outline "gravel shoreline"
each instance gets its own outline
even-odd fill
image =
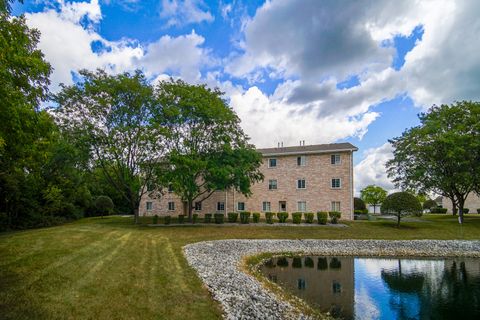
[[[480,258],[480,241],[431,240],[388,241],[384,240],[221,240],[201,242],[187,245],[183,249],[188,262],[196,271],[216,300],[220,302],[224,312],[224,319],[305,319],[309,318],[300,313],[290,304],[284,301],[278,301],[275,295],[266,289],[253,277],[241,271],[239,266],[244,257],[265,253],[278,253],[289,252],[316,255],[390,256],[453,257],[463,256]]]

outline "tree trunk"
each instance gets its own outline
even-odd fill
[[[192,217],[193,206],[193,202],[194,201],[190,200],[188,202],[188,218],[189,222],[193,222]]]
[[[452,212],[453,216],[455,216],[457,212],[457,207],[456,203],[454,199],[451,199],[452,205]]]
[[[134,213],[134,223],[137,224],[139,223],[139,211],[138,207],[137,207],[133,209]]]
[[[462,224],[463,224],[464,219],[463,214],[464,205],[464,201],[463,197],[459,199],[458,203],[459,207],[458,211],[459,215],[459,223]]]
[[[397,216],[397,228],[399,228],[400,227],[401,213],[398,213]]]
[[[372,205],[374,206],[374,215],[376,215],[376,205]]]

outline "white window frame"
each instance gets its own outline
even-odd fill
[[[245,202],[237,202],[237,211],[245,211],[246,209]],[[243,209],[240,209],[240,204],[243,204]]]
[[[268,168],[276,168],[277,166],[277,158],[268,158]],[[275,160],[275,165],[273,166],[271,166],[271,160]]]
[[[306,189],[306,179],[304,178],[300,178],[302,179],[297,179],[296,184],[296,188],[301,190]],[[303,181],[303,187],[299,187],[300,180],[301,181]]]
[[[152,211],[153,209],[153,202],[151,201],[147,201],[146,204],[146,211]]]
[[[271,212],[271,202],[267,201],[263,201],[262,204],[262,211],[265,212]]]
[[[217,211],[225,211],[225,202],[217,202]],[[220,208],[223,207],[223,209]]]
[[[297,166],[306,166],[306,156],[304,155],[300,156],[297,156]],[[300,159],[300,164],[299,162]]]
[[[194,206],[194,210],[197,211],[202,211],[202,202],[195,202]]]
[[[307,205],[306,201],[297,201],[297,211],[300,212],[306,212],[307,210]]]
[[[332,178],[331,181],[331,186],[330,184],[331,189],[341,189],[342,187],[342,183],[341,178]],[[339,181],[339,185],[338,188],[335,184],[334,186],[334,180],[338,180]]]
[[[168,210],[170,211],[174,211],[175,209],[175,202],[173,201],[169,201],[168,204]]]
[[[340,165],[341,163],[341,155],[339,154],[332,154],[330,160],[331,165]],[[332,160],[334,160],[334,163],[332,163]],[[338,162],[337,160],[338,157]]]
[[[268,185],[268,190],[277,190],[278,188],[278,180],[276,179],[270,179]],[[272,184],[273,180],[275,182],[274,185]],[[274,188],[272,187],[275,186]]]
[[[339,201],[331,201],[331,211],[334,211],[341,212],[341,202]]]

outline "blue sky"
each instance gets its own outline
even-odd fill
[[[384,163],[391,155],[391,146],[386,142],[418,123],[417,113],[426,111],[432,104],[450,103],[456,100],[479,98],[480,62],[478,58],[480,32],[475,12],[480,12],[478,1],[438,1],[431,3],[376,1],[349,1],[339,2],[310,0],[298,1],[243,1],[159,0],[28,1],[14,4],[14,15],[25,14],[29,25],[41,31],[40,47],[53,68],[51,91],[57,91],[60,83],[73,83],[77,70],[101,68],[112,73],[142,69],[153,82],[173,76],[194,83],[203,83],[221,88],[233,109],[239,114],[244,129],[256,145],[263,147],[274,146],[281,141],[286,145],[296,145],[300,139],[309,144],[348,141],[359,147],[355,160],[356,190],[372,182],[391,190],[392,186],[385,174]]]

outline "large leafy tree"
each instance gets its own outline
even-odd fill
[[[164,135],[162,127],[158,125],[160,112],[156,110],[159,106],[154,98],[152,86],[148,82],[142,72],[137,71],[133,74],[129,73],[110,75],[100,70],[93,72],[83,70],[79,72],[83,80],[70,86],[62,86],[62,90],[54,96],[54,100],[60,105],[55,111],[57,121],[65,134],[90,153],[90,168],[100,168],[108,181],[130,206],[130,210],[135,216],[135,221],[138,222],[138,208],[142,196],[148,192],[148,186],[156,183],[161,167],[164,148],[163,139]],[[152,120],[155,113],[155,121]]]
[[[459,212],[459,222],[463,224],[463,210],[466,197],[477,188],[480,174],[480,102],[461,101],[450,105],[433,106],[427,113],[419,114],[420,125],[405,131],[400,137],[390,140],[394,148],[394,158],[387,163],[387,172],[397,186],[405,190],[413,190],[417,192],[439,194],[450,199],[452,203],[453,213]]]
[[[160,119],[164,121],[163,125],[167,128],[170,135],[169,152],[167,159],[170,165],[163,184],[169,184],[184,202],[190,220],[194,202],[200,202],[208,198],[217,190],[234,189],[248,196],[251,192],[250,187],[252,183],[264,178],[259,169],[261,162],[261,155],[255,150],[254,146],[248,143],[248,138],[241,129],[238,117],[222,98],[222,94],[218,89],[212,90],[203,85],[190,85],[180,80],[176,81],[172,80],[159,83],[156,89],[157,98],[162,106]]]
[[[382,188],[382,187],[374,185],[369,185],[360,191],[361,193],[361,198],[364,202],[369,204],[373,206],[374,208],[374,215],[376,212],[376,207],[382,204],[382,203],[385,199],[387,196],[387,191]]]
[[[400,221],[402,216],[416,214],[421,214],[422,210],[421,205],[419,201],[415,196],[408,192],[397,192],[389,195],[383,202],[381,208],[381,213],[389,213],[393,214],[397,216],[397,227],[400,227]]]

